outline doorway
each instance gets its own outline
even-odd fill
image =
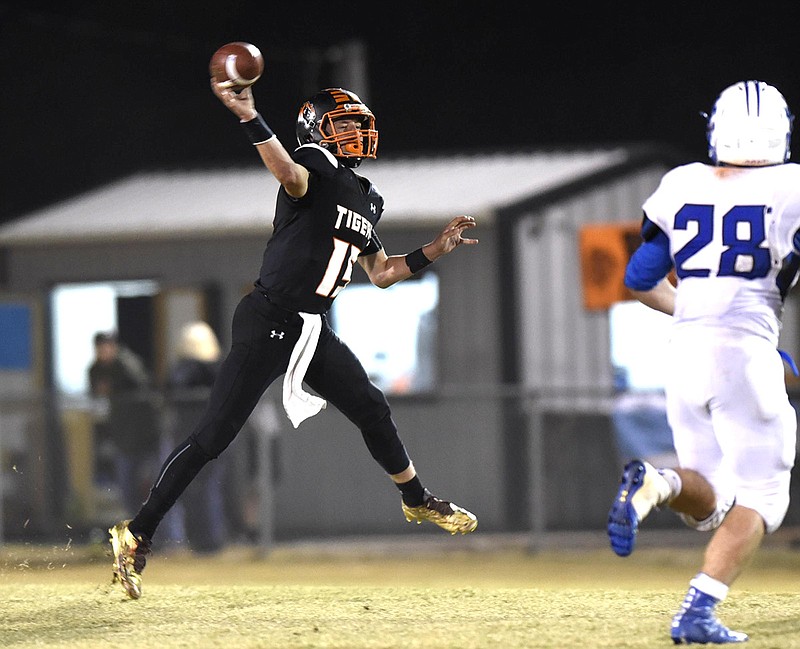
[[[79,395],[88,393],[88,381],[87,370],[94,357],[93,337],[98,332],[116,332],[120,342],[137,355],[148,370],[152,372],[156,355],[154,330],[155,300],[159,293],[158,283],[152,280],[133,280],[127,281],[59,284],[52,289],[50,301],[52,320],[52,357],[53,385],[58,393],[66,395]]]

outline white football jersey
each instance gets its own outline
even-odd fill
[[[796,281],[800,257],[792,241],[800,226],[800,165],[790,163],[764,167],[723,167],[692,163],[674,169],[665,174],[659,186],[643,205],[645,215],[667,235],[678,281],[674,318],[676,326],[689,323],[740,329],[766,337],[777,344],[784,296]]]

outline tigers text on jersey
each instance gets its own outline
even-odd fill
[[[323,313],[329,309],[335,296],[350,281],[353,266],[358,256],[374,254],[383,248],[374,229],[383,212],[383,198],[370,182],[339,162],[327,151],[315,144],[308,144],[297,148],[291,156],[310,171],[308,191],[301,199],[294,199],[281,187],[278,195],[272,235],[266,246],[257,286],[268,294],[271,301],[285,308],[300,312]]]
[[[669,239],[669,250],[679,282],[674,316],[676,325],[691,323],[739,328],[768,338],[777,344],[783,300],[787,291],[797,280],[799,258],[794,238],[800,228],[800,165],[790,164],[761,167],[722,167],[693,163],[673,169],[664,176],[658,188],[643,205],[646,218],[656,224]]]

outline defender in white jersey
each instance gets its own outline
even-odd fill
[[[660,470],[638,459],[627,464],[607,524],[612,549],[621,557],[632,553],[639,524],[655,507],[670,506],[689,525],[701,531],[713,531],[700,572],[691,580],[688,592],[672,622],[671,637],[675,643],[735,643],[747,641],[746,634],[727,629],[716,617],[715,607],[755,553],[764,535],[778,529],[788,509],[790,472],[795,458],[797,418],[786,392],[783,363],[778,345],[784,297],[796,281],[800,262],[800,166],[788,162],[793,117],[780,91],[761,81],[742,81],[722,91],[708,120],[709,155],[713,164],[692,163],[669,171],[643,206],[642,242],[626,268],[625,284],[642,303],[673,316],[666,384],[667,412],[680,467]],[[673,268],[678,281],[675,288],[667,277]]]

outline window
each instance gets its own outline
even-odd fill
[[[60,392],[67,394],[85,394],[88,390],[87,370],[94,357],[93,337],[97,331],[112,331],[120,329],[119,312],[121,301],[156,295],[159,288],[154,281],[143,280],[139,281],[107,282],[56,285],[51,294],[54,386]]]
[[[26,304],[18,303],[0,303],[0,330],[2,334],[0,338],[0,370],[30,370],[32,363],[31,308]]]
[[[619,387],[634,391],[649,391],[664,390],[664,371],[666,358],[669,326],[672,320],[670,316],[650,308],[637,301],[624,301],[613,304],[609,310],[609,321],[611,362],[620,379]]]
[[[437,313],[439,294],[438,277],[433,273],[426,273],[417,279],[412,278],[382,290],[370,284],[351,284],[335,299],[331,313],[331,323],[336,332],[350,347],[363,364],[372,381],[388,394],[412,394],[430,391],[434,385],[437,369],[436,365]]]

